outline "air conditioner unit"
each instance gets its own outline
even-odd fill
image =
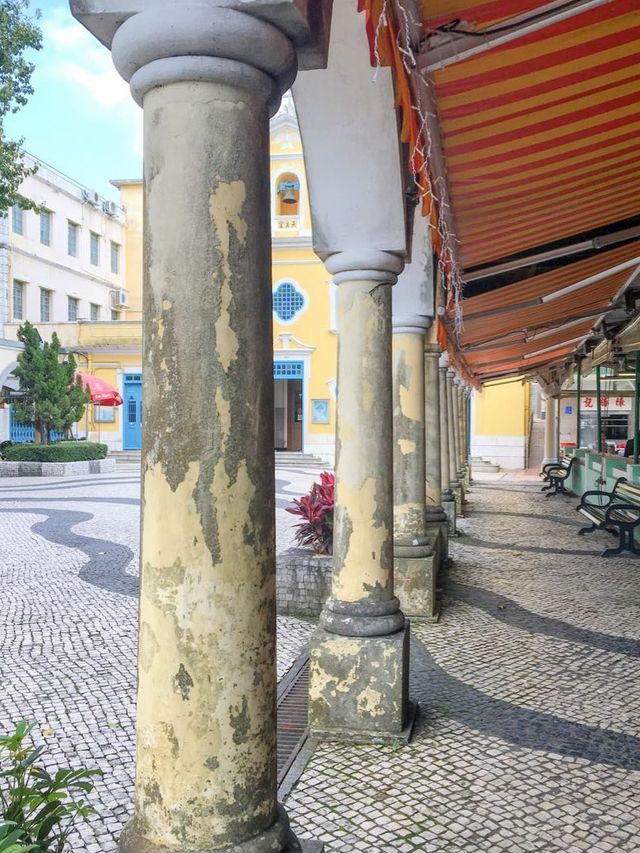
[[[102,208],[104,213],[109,216],[115,216],[117,212],[117,206],[115,202],[108,200],[102,201]]]
[[[117,309],[127,307],[128,303],[127,293],[123,290],[115,290],[111,292],[111,308]]]
[[[82,190],[82,197],[83,201],[91,204],[94,206],[98,206],[100,203],[100,197],[98,192],[91,190]]]

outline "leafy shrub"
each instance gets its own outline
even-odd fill
[[[27,850],[42,853],[62,853],[67,847],[68,838],[78,819],[86,819],[97,812],[83,798],[94,789],[90,777],[102,775],[99,769],[59,769],[52,775],[37,763],[44,751],[44,747],[35,747],[29,735],[35,724],[21,721],[11,735],[0,736],[0,853],[22,853]]]
[[[333,554],[333,526],[335,475],[323,471],[320,476],[322,482],[313,484],[309,493],[299,499],[293,499],[294,508],[286,508],[289,513],[301,517],[302,521],[295,525],[296,529],[295,537],[297,542],[302,546],[311,546],[316,554]]]
[[[82,441],[65,441],[54,444],[46,445],[27,444],[13,445],[3,449],[3,458],[8,461],[41,462],[62,462],[85,461],[104,459],[107,455],[108,448],[105,444]]]

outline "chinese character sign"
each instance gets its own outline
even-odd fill
[[[585,396],[584,399],[584,408],[588,409],[592,409],[594,406],[593,398],[590,396]]]

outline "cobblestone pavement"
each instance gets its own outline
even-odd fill
[[[640,563],[633,557],[602,561],[598,555],[611,540],[606,534],[579,537],[575,498],[544,498],[536,485],[497,482],[473,485],[467,518],[459,521],[463,535],[452,544],[455,566],[449,574],[444,613],[437,626],[413,622],[412,697],[420,702],[420,718],[412,743],[404,748],[320,745],[285,805],[300,835],[324,839],[328,851],[404,851],[533,851],[562,853],[640,851]]]
[[[72,853],[111,853],[131,809],[134,756],[134,720],[138,570],[139,478],[136,471],[80,478],[3,480],[0,484],[0,730],[4,733],[21,718],[38,721],[38,740],[46,740],[51,764],[100,767],[105,775],[96,785],[93,801],[100,814],[72,843]],[[279,469],[277,495],[278,549],[288,547],[293,517],[283,511],[291,496],[306,491],[315,475]],[[278,678],[282,677],[299,654],[313,628],[310,623],[290,617],[278,617]]]
[[[444,613],[437,626],[413,622],[412,695],[422,710],[412,744],[403,748],[320,745],[285,804],[299,835],[324,839],[328,853],[407,851],[562,851],[566,853],[640,850],[640,563],[634,558],[600,559],[598,555],[610,539],[603,533],[578,538],[574,498],[548,498],[525,480],[477,483],[471,492],[468,517],[459,521],[463,535],[451,545],[456,567],[449,573]],[[53,762],[100,766],[106,774],[94,793],[99,815],[74,842],[72,853],[113,853],[120,828],[130,812],[133,767],[137,565],[138,479],[134,472],[71,480],[6,481],[0,488],[0,614],[3,633],[0,642],[0,731],[20,717],[36,718]],[[290,497],[305,491],[318,472],[277,471],[279,550],[289,546],[291,519],[283,510]],[[296,618],[278,619],[279,677],[290,667],[313,626]]]

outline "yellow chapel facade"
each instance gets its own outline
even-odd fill
[[[335,288],[324,266],[313,251],[309,203],[301,139],[291,96],[287,96],[271,127],[273,345],[275,450],[313,454],[332,465],[335,451],[337,337],[335,329]],[[72,322],[36,323],[44,340],[56,331],[64,348],[75,353],[79,367],[107,381],[119,390],[125,403],[120,407],[89,407],[85,423],[79,425],[79,434],[107,443],[111,450],[137,450],[141,448],[142,382],[143,180],[113,180],[119,190],[124,218],[123,253],[125,305],[116,319]],[[19,323],[7,325],[5,337],[15,337]]]

